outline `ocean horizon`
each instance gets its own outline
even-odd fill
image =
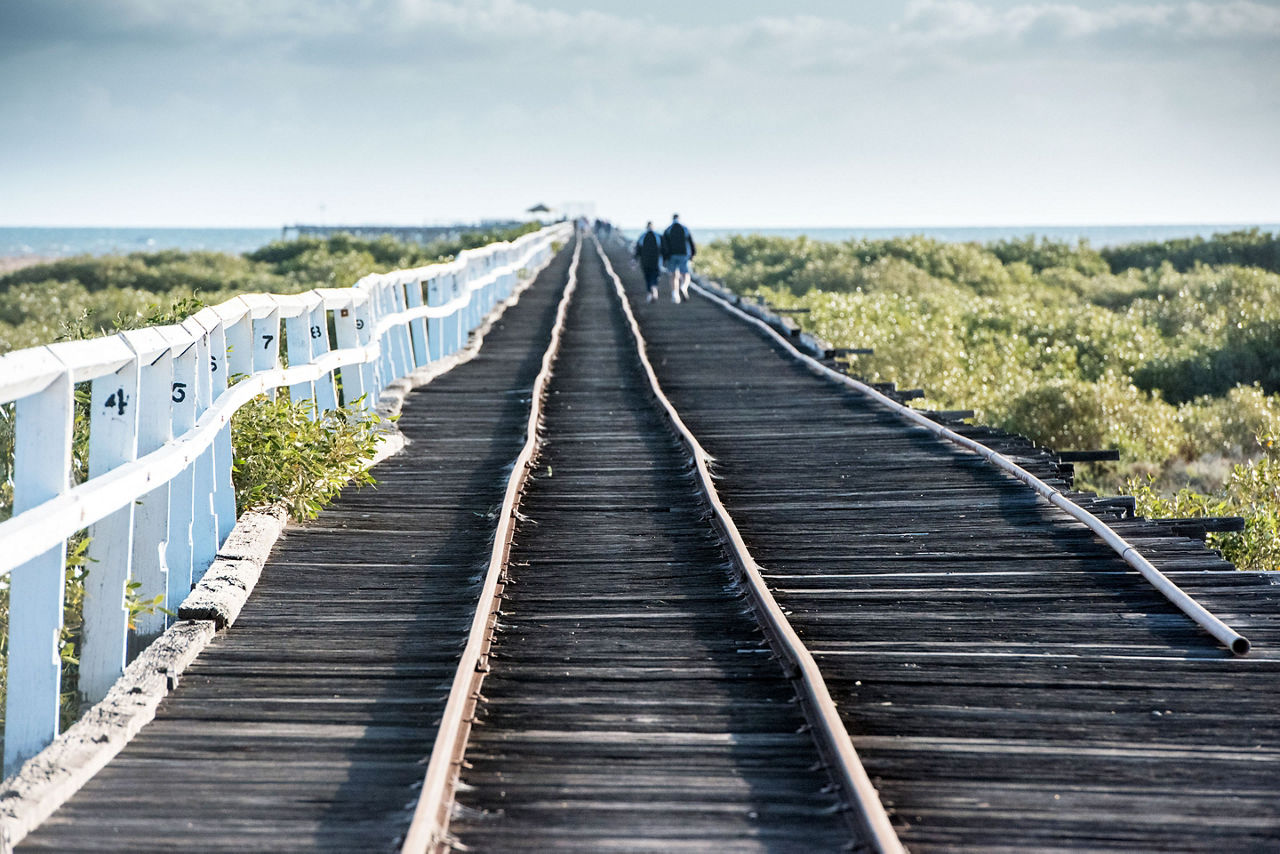
[[[1096,248],[1132,243],[1196,237],[1208,238],[1217,233],[1253,228],[1272,233],[1280,232],[1280,223],[1202,224],[1176,225],[989,226],[891,227],[819,227],[767,228],[744,226],[701,227],[695,222],[688,223],[697,241],[706,242],[739,233],[791,238],[803,236],[820,241],[842,241],[852,239],[882,239],[918,235],[948,242],[989,242],[1034,236],[1072,243],[1083,240]],[[248,253],[282,238],[283,228],[218,228],[0,227],[0,258],[60,258],[78,255],[100,255],[158,251],[168,249]],[[623,230],[635,234],[641,226],[627,225]]]
[[[1095,249],[1132,243],[1153,242],[1196,237],[1210,238],[1215,234],[1253,228],[1272,233],[1280,233],[1280,223],[1247,223],[1242,224],[1136,225],[1027,226],[857,227],[773,228],[698,228],[690,226],[696,238],[707,242],[735,234],[755,234],[789,238],[804,237],[833,243],[853,239],[887,239],[919,235],[945,242],[975,242],[983,244],[1003,240],[1020,239],[1031,236],[1074,244],[1084,240]]]

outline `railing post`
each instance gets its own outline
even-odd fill
[[[255,371],[255,327],[251,309],[242,300],[237,303],[225,303],[226,312],[219,312],[221,319],[220,327],[225,335],[227,369],[222,380],[224,389]],[[229,420],[219,433],[217,444],[217,463],[220,477],[218,513],[219,525],[219,547],[227,540],[238,519],[233,476],[234,453],[231,424]]]
[[[316,301],[309,314],[309,332],[311,347],[310,361],[314,361],[331,350],[328,328],[328,312],[322,296],[313,291],[308,296],[313,297]],[[336,389],[332,372],[326,372],[314,382],[317,416],[324,412],[336,409],[338,405]]]
[[[444,347],[444,328],[446,318],[429,317],[427,321],[427,341],[429,358],[433,361],[439,359],[446,354]],[[438,273],[427,281],[427,306],[438,307],[446,302],[445,291],[444,274]]]
[[[309,364],[312,359],[312,345],[313,326],[309,308],[304,308],[300,314],[285,318],[288,366],[293,367]],[[315,403],[315,384],[309,380],[289,385],[291,401],[296,404],[304,400],[310,400]],[[318,407],[313,406],[310,417],[314,420],[319,417]]]
[[[252,367],[254,372],[275,369],[279,363],[280,337],[280,311],[268,298],[259,295],[241,298],[250,308],[252,319],[251,347],[252,351]],[[266,394],[274,400],[277,393],[273,387]]]
[[[411,334],[411,322],[398,322],[393,329],[395,372],[396,378],[407,376],[414,368]],[[392,274],[389,278],[388,291],[392,301],[392,311],[397,313],[405,311],[408,306],[405,280],[401,276]]]
[[[507,299],[513,291],[517,278],[517,270],[513,267],[518,256],[518,250],[513,244],[504,248],[502,254],[502,263],[505,271],[503,275],[500,290],[500,299]]]
[[[59,733],[61,665],[59,650],[63,618],[65,542],[12,570],[9,576],[10,609],[8,631],[7,686],[4,749],[4,772],[6,776],[52,741]],[[75,384],[69,371],[59,374],[44,390],[16,400],[13,511],[15,515],[66,492],[70,478]],[[49,354],[44,358],[60,365],[55,355]]]
[[[464,337],[463,328],[465,322],[466,306],[455,309],[447,319],[446,354],[451,354],[460,349]],[[461,264],[455,268],[451,276],[451,284],[449,302],[458,299],[466,289],[467,266],[464,259]]]
[[[85,580],[79,674],[79,691],[90,704],[102,699],[123,672],[127,655],[128,630],[127,585],[131,571],[134,512],[135,503],[131,503],[90,526],[87,552],[90,562]],[[115,372],[91,381],[89,478],[99,477],[136,458],[138,445],[138,416],[139,367],[136,355]]]
[[[410,323],[410,329],[412,344],[413,363],[415,368],[421,367],[428,363],[427,344],[427,323],[425,318],[420,318]],[[418,308],[423,305],[423,282],[420,275],[414,273],[403,282],[407,299],[407,306],[411,309]]]
[[[228,367],[225,384],[230,385],[233,378],[237,376],[246,376],[253,372],[253,334],[251,313],[247,310],[241,310],[239,306],[228,303],[225,311],[218,311],[219,316],[224,330]]]
[[[488,297],[483,315],[487,315],[497,303],[504,283],[505,272],[499,273],[503,262],[502,247],[494,248],[492,259],[492,268],[494,272],[493,279],[488,289]]]
[[[355,318],[355,324],[358,343],[362,346],[369,346],[373,340],[373,331],[376,326],[377,312],[374,294],[370,290],[364,292],[367,299],[354,305],[352,310]],[[362,392],[365,396],[365,410],[371,412],[376,409],[381,390],[378,381],[377,359],[363,362],[358,368],[362,378]]]
[[[453,274],[453,299],[466,296],[466,304],[453,313],[453,318],[458,322],[453,324],[453,346],[449,352],[454,353],[461,350],[467,339],[467,333],[471,333],[471,278],[473,273],[471,260],[467,259],[460,270]]]
[[[379,335],[380,357],[378,361],[379,371],[379,379],[378,388],[379,394],[394,380],[398,377],[396,366],[395,328],[386,328]],[[376,307],[379,326],[391,314],[396,310],[385,278],[379,277],[373,288],[374,303]]]
[[[337,308],[334,313],[336,342],[339,349],[352,349],[364,345],[360,334],[365,327],[365,322],[358,317],[354,304]],[[342,390],[342,406],[351,407],[355,401],[364,397],[364,405],[366,412],[372,409],[366,393],[363,365],[350,365],[341,368]]]
[[[407,325],[398,321],[388,329],[384,341],[386,346],[388,381],[392,381],[409,373],[409,354]],[[384,304],[384,310],[388,316],[395,315],[404,309],[405,305],[404,291],[396,274],[386,274],[381,281]]]
[[[220,429],[214,444],[214,508],[217,538],[214,551],[220,548],[233,529],[237,518],[236,501],[232,476],[233,454],[232,431],[229,419]],[[210,362],[211,392],[210,405],[228,389],[234,359],[247,363],[247,355],[242,352],[233,356],[228,347],[227,328],[219,317],[210,333],[211,358]],[[248,330],[244,326],[244,331],[237,336],[243,341],[247,340]]]
[[[482,249],[483,254],[479,257],[480,265],[478,272],[479,279],[484,282],[474,293],[472,316],[469,325],[470,329],[474,330],[479,324],[479,320],[487,310],[489,293],[492,285],[491,264],[492,257],[490,252]]]
[[[484,261],[481,274],[486,283],[480,290],[475,308],[475,315],[472,321],[472,329],[477,328],[490,306],[490,300],[496,279],[494,274],[495,264],[495,256],[491,250],[486,250],[483,260]]]
[[[175,612],[190,592],[195,578],[194,527],[196,472],[203,454],[194,459],[170,482],[169,497],[168,531],[165,544],[165,561],[168,569],[166,607]],[[192,326],[184,326],[183,331],[172,336],[176,354],[172,359],[173,377],[170,396],[173,434],[180,437],[193,428],[197,418],[198,400],[197,362],[201,360],[198,333],[192,338]]]
[[[138,398],[138,455],[143,456],[160,448],[172,438],[172,399],[175,394],[172,353],[165,337],[158,329],[139,329],[122,334],[141,361]],[[139,585],[139,596],[145,600],[168,596],[168,567],[164,557],[167,548],[171,482],[166,482],[142,497],[135,509],[134,534],[132,552],[132,575]],[[144,642],[164,631],[167,621],[165,613],[157,609],[154,613],[137,615],[136,634]]]
[[[214,560],[219,546],[216,501],[216,443],[203,451],[196,460],[194,466],[192,533],[192,584],[197,583]],[[211,330],[202,324],[200,314],[187,320],[187,327],[196,337],[195,351],[194,416],[197,421],[211,405],[213,398],[213,374],[225,371],[224,359],[211,344]]]
[[[488,313],[496,303],[496,295],[499,287],[498,262],[498,257],[496,252],[489,254],[489,262],[486,274],[489,281],[485,288],[485,297],[477,321],[477,325]]]
[[[466,320],[465,329],[461,332],[459,346],[464,346],[468,340],[470,332],[475,329],[478,324],[477,319],[483,295],[483,287],[475,288],[470,286],[485,275],[485,257],[471,257],[468,263],[467,283],[468,287],[468,299],[466,309]]]

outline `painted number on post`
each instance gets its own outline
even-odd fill
[[[186,388],[187,384],[183,382],[174,382],[172,385],[172,401],[176,403],[180,403],[184,401],[187,396]]]
[[[129,401],[121,387],[109,396],[105,402],[105,408],[108,410],[115,409],[118,415],[123,416]]]

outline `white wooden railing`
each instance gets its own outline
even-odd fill
[[[161,595],[167,609],[174,612],[211,563],[235,522],[230,421],[233,412],[258,395],[286,385],[293,400],[312,399],[318,412],[357,403],[370,409],[390,382],[459,349],[492,308],[511,293],[522,273],[550,259],[553,242],[568,240],[572,226],[561,224],[505,242],[463,252],[452,262],[366,277],[349,289],[320,289],[294,296],[251,294],[202,310],[181,324],[141,329],[94,340],[61,343],[0,355],[0,404],[16,401],[13,516],[0,524],[0,576],[8,575],[10,594],[4,757],[6,775],[51,742],[58,733],[65,560],[68,539],[88,528],[90,568],[86,580],[78,689],[88,703],[101,699],[124,670],[128,640],[127,583],[135,580],[142,600]],[[90,384],[88,479],[71,485],[75,388]],[[140,617],[135,631],[142,637],[161,633],[168,617],[158,613]],[[286,342],[287,368],[281,356],[281,338]]]

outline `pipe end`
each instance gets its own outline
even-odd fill
[[[1232,652],[1238,656],[1243,656],[1249,652],[1251,648],[1251,642],[1246,638],[1242,636],[1237,636],[1232,642],[1230,647]]]

